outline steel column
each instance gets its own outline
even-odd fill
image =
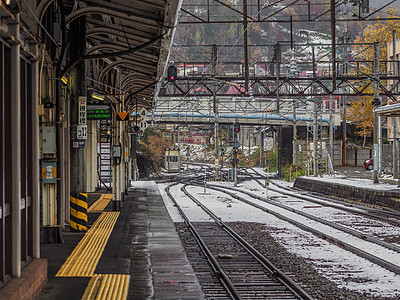
[[[378,168],[379,162],[379,133],[378,114],[374,109],[373,116],[373,140],[374,160],[374,164],[373,179],[374,183],[379,183],[379,166]],[[380,51],[379,47],[379,43],[375,43],[374,46],[374,69],[373,67],[374,79],[373,89],[374,94],[373,98],[374,108],[379,107],[379,55]]]
[[[73,141],[78,141],[77,136],[78,114],[79,97],[87,97],[86,74],[86,61],[81,61],[72,69],[70,74],[71,86],[71,99],[70,122],[70,130],[71,146]],[[81,148],[74,148],[70,147],[70,157],[71,161],[70,170],[70,191],[71,195],[76,197],[79,193],[83,193],[87,192],[87,183],[86,179],[87,173],[87,141],[83,140],[79,140],[85,142],[85,147]],[[86,40],[85,36],[86,26],[86,22],[85,17],[82,17],[70,24],[70,31],[72,38],[70,47],[71,59],[74,59],[85,53],[86,47]]]
[[[395,178],[399,178],[398,165],[398,149],[396,141],[398,137],[398,132],[397,128],[398,124],[397,117],[392,117],[393,123],[393,173],[393,177]],[[397,53],[396,44],[396,32],[397,31],[393,30],[393,49],[392,47],[393,55],[393,74],[394,76],[398,76],[398,68],[396,60]],[[393,85],[395,85],[395,92],[398,92],[398,86],[394,80],[393,81]]]
[[[21,94],[20,90],[21,86],[20,81],[20,47],[19,40],[20,24],[18,23],[10,25],[10,32],[14,37],[16,42],[11,45],[11,69],[12,71],[10,75],[11,83],[11,149],[12,149],[10,158],[12,162],[11,179],[12,184],[11,185],[12,205],[11,209],[12,223],[12,276],[21,277],[21,194],[21,119]],[[20,15],[16,14],[15,16],[19,23]]]
[[[33,258],[40,258],[40,188],[39,161],[40,157],[39,140],[39,113],[38,109],[39,101],[38,97],[39,91],[39,81],[38,77],[39,63],[36,59],[32,63],[32,98],[33,96],[32,103],[32,139],[33,143],[32,148],[32,167],[33,171],[32,176],[32,199],[33,241]],[[34,55],[39,56],[38,44],[33,44],[32,49]]]

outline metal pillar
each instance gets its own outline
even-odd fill
[[[397,179],[398,177],[399,179],[398,162],[398,146],[396,142],[396,141],[398,137],[398,133],[397,126],[398,126],[397,117],[392,117],[393,123],[393,145],[392,143],[393,149],[393,177]],[[397,60],[396,53],[396,32],[397,31],[393,30],[393,74],[394,76],[398,76],[398,68],[396,60]],[[398,87],[396,83],[396,86],[394,80],[393,83],[395,85],[395,93],[399,92],[398,91]]]
[[[297,166],[298,163],[297,158],[297,129],[296,112],[296,107],[297,103],[296,99],[293,99],[293,164]]]
[[[70,75],[71,83],[71,99],[70,122],[70,131],[71,145],[73,141],[78,141],[77,136],[78,114],[78,97],[86,97],[87,93],[86,78],[86,61],[84,60],[78,63],[71,71]],[[70,156],[71,160],[70,171],[70,190],[72,196],[80,193],[85,193],[87,190],[86,178],[87,162],[87,151],[86,146],[82,148],[70,148]],[[85,54],[86,48],[86,21],[85,17],[81,17],[70,24],[70,30],[72,38],[70,48],[72,60]],[[85,140],[78,140],[86,142]]]
[[[332,91],[336,91],[336,13],[335,0],[330,0],[331,21],[331,38],[332,58]]]
[[[12,203],[11,207],[12,229],[12,237],[11,241],[12,245],[12,276],[19,277],[21,276],[21,203],[20,205],[21,197],[21,126],[20,122],[21,114],[21,103],[20,80],[20,48],[19,39],[20,25],[19,23],[20,15],[16,14],[17,23],[12,24],[9,28],[12,35],[15,39],[11,46],[11,67],[12,71],[10,76],[11,88],[11,146],[11,153],[12,169],[10,170],[11,176],[11,187]]]
[[[276,52],[275,56],[276,56],[276,98],[276,113],[279,114],[280,110],[280,96],[279,92],[280,84],[280,76],[281,58],[281,52],[280,45],[278,42],[276,45],[275,53]]]
[[[318,98],[314,101],[314,114],[313,131],[314,153],[314,159],[313,163],[314,167],[314,176],[316,176],[321,175],[322,150],[322,112],[321,108],[322,100]]]
[[[218,101],[216,97],[216,86],[215,77],[216,73],[217,51],[217,47],[214,43],[213,45],[212,52],[212,56],[213,78],[213,102],[214,124],[215,146],[215,180],[217,180],[219,176],[219,124],[218,105]]]
[[[247,94],[247,92],[249,88],[249,65],[248,44],[248,19],[247,4],[247,0],[243,0],[243,34],[244,42],[243,40],[244,50],[244,59],[245,75],[245,91]]]
[[[330,97],[330,101],[329,118],[329,155],[331,159],[332,163],[332,168],[334,164],[334,114],[333,107],[335,102],[334,100],[334,96],[333,93]]]
[[[112,191],[113,211],[120,211],[121,197],[121,171],[120,167],[122,162],[123,157],[121,153],[121,158],[113,158],[113,176]],[[113,134],[113,141],[112,146],[121,145],[121,151],[122,153],[123,148],[120,142],[121,138],[121,122],[117,121],[115,117],[113,117],[113,124],[112,128]]]
[[[40,157],[39,134],[39,113],[38,108],[39,102],[38,98],[39,92],[39,81],[38,77],[39,71],[39,62],[35,59],[32,63],[32,70],[31,74],[32,80],[32,103],[33,101],[32,110],[32,124],[33,128],[32,133],[32,139],[33,143],[32,148],[32,170],[33,168],[32,177],[32,211],[33,253],[33,258],[40,258],[40,176],[39,178],[40,170],[39,161]],[[38,44],[32,45],[32,50],[35,56],[39,57]]]
[[[379,173],[378,169],[379,161],[379,132],[378,115],[374,109],[373,116],[373,140],[374,160],[373,183],[379,183],[379,176],[378,178]],[[374,108],[379,107],[379,72],[379,43],[374,43],[374,68],[373,73],[374,71],[373,100]]]

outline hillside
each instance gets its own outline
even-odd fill
[[[248,15],[252,18],[258,18],[279,21],[283,20],[287,22],[253,22],[249,19],[248,35],[249,53],[251,61],[271,61],[274,55],[273,46],[278,42],[289,45],[291,37],[290,25],[287,21],[292,17],[293,39],[294,44],[316,43],[329,45],[314,48],[317,56],[320,52],[325,52],[329,49],[331,25],[329,18],[329,1],[323,2],[316,0],[311,0],[310,11],[311,19],[321,16],[317,22],[299,22],[299,20],[308,20],[308,8],[304,0],[288,7],[281,5],[266,6],[261,12],[257,11],[256,0],[248,0]],[[243,51],[240,47],[243,43],[243,23],[202,23],[200,24],[179,24],[174,41],[175,46],[171,54],[171,60],[178,62],[209,62],[211,55],[210,45],[215,44],[219,46],[219,55],[227,61],[240,62],[244,56]],[[232,5],[236,11],[223,6],[214,1],[209,2],[213,4],[207,12],[205,0],[184,0],[181,15],[181,21],[188,22],[199,21],[185,12],[190,13],[204,19],[208,18],[212,21],[242,20],[242,16],[237,12],[242,11],[242,1],[225,1],[224,3]],[[361,34],[369,22],[348,22],[340,21],[358,13],[358,8],[347,4],[337,7],[337,20],[336,33],[339,43],[347,27],[349,43],[354,41],[355,37]],[[371,13],[375,7],[382,7],[377,3],[386,4],[388,1],[371,1]],[[374,16],[381,16],[386,17],[386,13],[378,13]],[[399,7],[399,1],[395,1],[392,6]],[[190,47],[181,47],[181,45],[190,45]],[[232,50],[232,44],[236,47]]]

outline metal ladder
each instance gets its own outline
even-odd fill
[[[105,186],[101,184],[112,183],[112,170],[111,143],[112,139],[111,134],[111,127],[108,120],[100,120],[98,144],[98,166],[99,180],[98,187],[101,188]]]

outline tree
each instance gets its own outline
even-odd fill
[[[350,71],[354,73],[361,71],[362,73],[372,75],[374,71],[373,69],[374,59],[374,43],[379,43],[380,53],[379,61],[383,62],[387,61],[387,51],[388,43],[393,42],[393,32],[395,29],[397,36],[400,32],[400,20],[388,20],[386,21],[377,21],[369,25],[364,29],[362,34],[355,39],[355,43],[354,50],[356,59],[360,62],[358,66],[359,70],[354,69]],[[372,106],[373,96],[364,96],[359,98],[351,104],[348,115],[346,116],[350,122],[354,123],[358,129],[357,134],[364,137],[363,148],[365,148],[366,138],[367,134],[373,133],[373,104]],[[372,79],[357,83],[365,93],[373,94],[373,87],[374,83]],[[389,7],[387,12],[391,18],[399,18],[399,11]],[[387,72],[387,67],[385,63],[379,63],[380,69],[378,72],[383,73]],[[385,85],[385,82],[381,81],[380,83]]]
[[[400,20],[389,20],[384,22],[382,21],[377,21],[372,24],[368,25],[363,31],[362,35],[358,36],[354,41],[356,44],[354,49],[356,54],[357,59],[366,62],[361,65],[361,71],[370,74],[372,73],[372,66],[374,59],[374,47],[370,44],[378,42],[380,49],[380,61],[387,61],[387,47],[388,43],[392,42],[393,34],[392,35],[393,30],[396,30],[396,35],[399,36],[400,32]],[[399,10],[396,10],[391,7],[390,6],[387,12],[389,14],[389,18],[398,18],[400,14]],[[380,71],[384,73],[386,72],[386,64],[380,64]]]
[[[155,171],[159,171],[163,165],[164,159],[164,151],[172,145],[171,141],[162,136],[162,135],[156,128],[150,127],[145,130],[144,135],[142,139],[140,139],[140,143],[138,145],[138,151],[143,152],[144,156],[148,158],[150,162],[151,161]]]
[[[358,130],[356,134],[363,137],[363,148],[365,148],[366,140],[367,135],[373,133],[373,113],[372,111],[373,107],[372,102],[369,97],[359,97],[351,103],[351,107],[348,109],[348,113],[346,115],[347,120],[354,124]]]

